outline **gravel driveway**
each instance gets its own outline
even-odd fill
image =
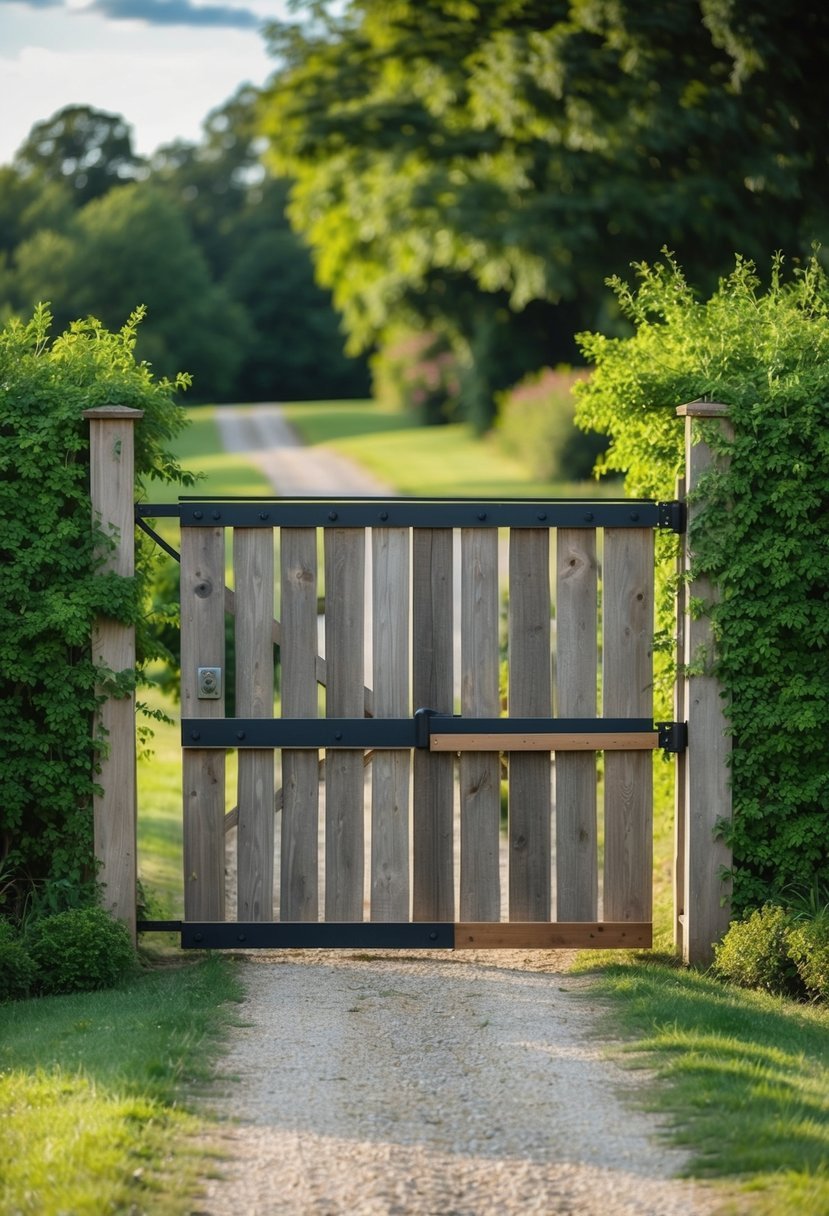
[[[222,1160],[193,1216],[254,1216],[352,1213],[451,1216],[533,1213],[594,1216],[708,1216],[720,1207],[714,1192],[675,1178],[686,1162],[682,1153],[666,1145],[658,1119],[640,1110],[647,1075],[622,1069],[606,1057],[588,979],[568,975],[569,954],[508,952],[398,954],[310,951],[244,955],[247,996],[208,1105],[222,1123],[216,1146]],[[275,405],[249,411],[219,410],[219,421],[228,450],[245,451],[265,470],[281,494],[391,493],[352,467],[342,482],[322,449],[301,450]]]
[[[686,1158],[660,1140],[659,1122],[636,1108],[648,1078],[605,1059],[587,979],[566,974],[568,955],[482,952],[468,955],[355,955],[320,952],[255,956],[244,964],[248,994],[212,1099],[213,1112],[228,1121],[216,1145],[223,1158],[220,1178],[209,1182],[197,1212],[217,1216],[320,1213],[423,1214],[462,1216],[530,1213],[623,1216],[698,1216],[716,1211],[715,1195],[696,1184],[673,1180]]]

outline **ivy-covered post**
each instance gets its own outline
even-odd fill
[[[684,714],[688,727],[688,753],[684,766],[684,789],[680,804],[684,817],[683,840],[678,852],[682,859],[683,874],[679,883],[683,907],[679,922],[683,960],[689,963],[706,965],[712,961],[714,943],[720,940],[728,927],[730,914],[729,888],[722,875],[731,865],[731,850],[722,838],[721,824],[731,819],[732,809],[729,764],[731,744],[719,680],[716,675],[716,644],[708,608],[717,601],[718,589],[704,575],[692,574],[685,591],[684,658],[679,678],[682,682]],[[730,432],[726,405],[700,401],[678,407],[677,414],[685,419],[685,453],[688,517],[683,566],[686,574],[692,571],[694,525],[703,504],[694,499],[701,477],[724,458],[715,454],[700,432],[699,420],[709,420]]]
[[[136,927],[137,861],[136,829],[137,809],[135,718],[135,697],[132,693],[103,700],[95,717],[94,732],[105,736],[106,746],[97,763],[96,783],[100,789],[93,801],[95,855],[99,865],[99,879],[103,886],[103,906],[116,918],[125,923],[135,939]],[[129,579],[135,574],[134,545],[134,426],[144,411],[118,406],[106,406],[85,411],[84,416],[90,423],[90,487],[93,519],[115,540],[114,548],[106,553],[102,568]],[[101,616],[93,628],[92,651],[94,666],[114,674],[135,669],[135,627]]]

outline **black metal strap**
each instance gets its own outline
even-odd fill
[[[394,949],[453,950],[455,945],[455,927],[453,923],[401,922],[290,923],[286,922],[241,923],[225,922],[181,922],[181,946],[185,949],[278,949],[282,948],[319,949]]]
[[[142,531],[179,563],[181,562],[181,555],[143,519],[136,508],[135,517],[135,522],[138,528]]]
[[[497,499],[354,498],[339,500],[312,498],[233,498],[217,497],[210,500],[182,497],[177,504],[137,504],[136,518],[177,516],[182,527],[321,527],[358,528],[381,527],[473,528],[490,527],[548,528],[654,528],[683,532],[685,525],[684,504],[678,501],[624,500]]]
[[[461,718],[420,708],[411,719],[349,718],[298,719],[292,718],[264,719],[237,718],[209,719],[182,718],[182,746],[186,748],[289,749],[321,750],[326,749],[360,750],[429,748],[430,736],[451,731],[453,735],[497,734],[502,735],[522,735],[548,733],[595,735],[637,734],[658,731],[660,747],[672,752],[684,750],[686,730],[683,723],[657,723],[647,718]]]

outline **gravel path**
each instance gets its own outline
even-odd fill
[[[388,1216],[480,1216],[527,1213],[567,1216],[709,1216],[721,1206],[713,1191],[675,1178],[686,1162],[681,1152],[667,1146],[659,1121],[639,1108],[647,1075],[622,1069],[605,1056],[587,979],[567,975],[568,954],[511,952],[377,955],[313,951],[244,955],[247,996],[208,1104],[222,1124],[215,1146],[222,1160],[192,1216],[333,1216],[342,1212]],[[302,450],[275,405],[249,410],[218,410],[225,445],[256,460],[281,494],[393,493],[351,467],[346,477],[320,448]]]
[[[394,497],[394,490],[336,452],[321,445],[305,448],[277,405],[264,404],[253,407],[226,406],[217,408],[216,416],[225,450],[229,452],[243,452],[269,478],[277,494],[285,497],[322,495]]]
[[[673,1179],[686,1159],[659,1139],[659,1122],[635,1107],[646,1077],[621,1069],[604,1057],[586,980],[565,974],[567,956],[507,954],[370,956],[307,952],[255,956],[245,968],[248,995],[212,1101],[213,1112],[230,1121],[215,1145],[225,1161],[196,1210],[209,1216],[263,1216],[267,1214],[344,1213],[480,1216],[491,1213],[583,1214],[587,1216],[704,1216],[717,1210],[716,1197],[699,1185]]]

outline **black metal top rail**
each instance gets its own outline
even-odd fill
[[[353,528],[386,527],[461,528],[499,527],[530,528],[659,528],[679,533],[685,530],[685,508],[683,502],[628,499],[584,500],[545,499],[371,498],[203,498],[183,497],[176,504],[136,504],[136,520],[166,517],[178,518],[182,527],[324,527]]]

